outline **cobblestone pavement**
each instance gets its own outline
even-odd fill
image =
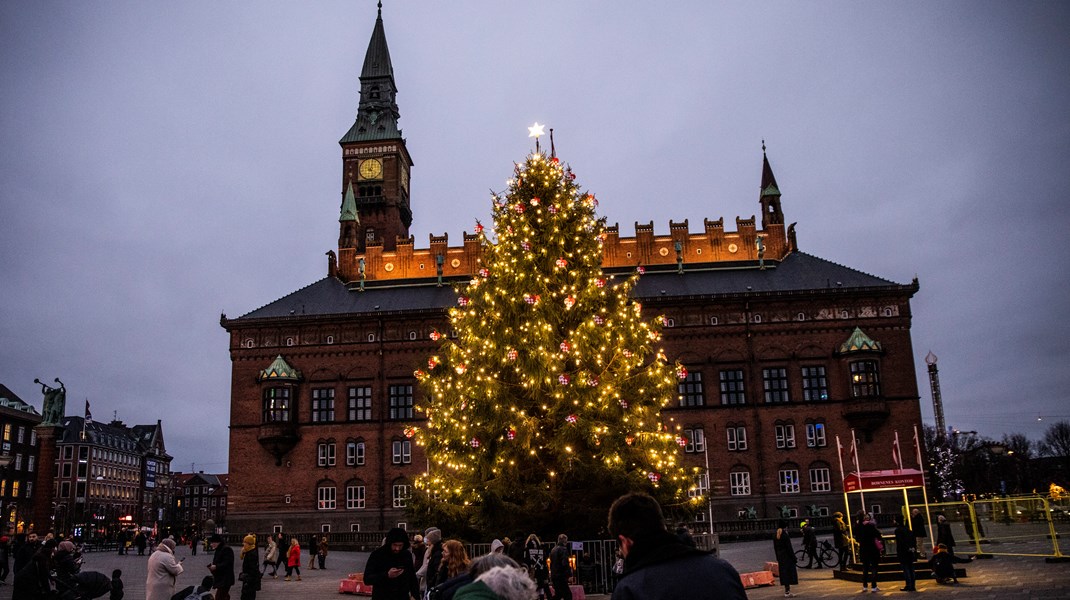
[[[918,580],[919,594],[898,591],[902,584],[895,582],[881,583],[882,591],[863,597],[895,596],[899,598],[952,598],[964,600],[985,599],[1012,600],[1023,599],[1070,599],[1070,563],[1046,564],[1042,558],[999,556],[991,560],[977,560],[965,566],[969,575],[956,586],[941,586],[930,580]],[[362,597],[338,595],[338,582],[349,573],[363,571],[368,553],[332,551],[327,560],[327,570],[302,569],[302,581],[284,581],[281,575],[278,579],[264,578],[262,589],[257,595],[258,600],[306,600],[310,598],[333,598],[358,600]],[[87,553],[83,569],[111,574],[114,568],[122,568],[126,600],[144,599],[147,556]],[[833,579],[831,571],[800,569],[800,584],[792,589],[800,598],[860,598],[860,584]],[[744,542],[721,545],[721,556],[730,562],[741,572],[760,570],[772,554],[772,542]],[[179,547],[176,553],[183,562],[185,571],[178,579],[177,589],[196,584],[208,573],[206,566],[211,561],[211,554],[200,553],[191,557],[189,547]],[[750,600],[783,598],[783,587],[774,586],[747,590]],[[0,586],[0,600],[12,599],[11,586]],[[609,596],[589,595],[590,600],[606,600]],[[241,583],[233,588],[232,597],[238,598]]]

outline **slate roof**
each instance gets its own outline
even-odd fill
[[[683,274],[677,274],[673,265],[648,269],[638,282],[633,295],[640,299],[666,299],[682,297],[705,297],[740,294],[757,294],[880,288],[902,288],[900,284],[804,253],[794,252],[780,262],[766,261],[766,269],[760,270],[756,262],[746,262],[686,267]],[[385,285],[375,282],[367,282],[364,291],[359,291],[356,284],[345,284],[333,277],[327,277],[229,322],[237,324],[243,321],[300,316],[315,316],[444,309],[456,304],[456,296],[449,282],[439,288],[434,279],[392,281]]]

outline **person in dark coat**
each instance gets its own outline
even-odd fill
[[[710,553],[687,545],[665,528],[661,507],[655,499],[646,494],[632,493],[618,498],[609,509],[608,530],[620,543],[620,550],[625,562],[624,573],[613,591],[612,600],[677,600],[683,598],[690,600],[746,600],[746,595],[738,572],[727,562]]]
[[[229,590],[235,584],[235,561],[233,549],[226,545],[221,535],[213,534],[209,539],[209,545],[214,550],[213,561],[208,567],[213,576],[213,587],[217,590],[215,600],[230,600]]]
[[[917,538],[913,531],[903,522],[904,518],[897,515],[895,519],[896,526],[894,532],[898,560],[903,571],[905,584],[901,591],[917,591],[915,585],[916,577],[915,572],[916,550]]]
[[[794,597],[790,586],[798,584],[798,574],[795,554],[790,538],[787,521],[782,519],[777,522],[777,529],[774,535],[774,550],[778,566],[778,577],[784,588],[784,597]]]
[[[567,545],[568,541],[567,535],[563,533],[558,535],[557,544],[551,552],[550,557],[550,575],[554,593],[553,600],[572,600],[572,594],[569,585],[569,579],[573,573],[569,560],[570,553]]]
[[[10,555],[11,549],[9,537],[4,535],[0,537],[0,585],[6,584],[6,579],[9,573],[10,567]]]
[[[256,592],[261,588],[261,576],[256,536],[250,532],[243,539],[243,544],[240,556],[242,562],[241,573],[242,588],[240,596],[241,600],[255,600]]]
[[[419,591],[413,557],[409,549],[409,539],[405,530],[395,527],[388,532],[383,546],[375,550],[369,555],[362,580],[373,587],[372,600],[409,600],[410,596],[419,598]]]
[[[552,595],[549,586],[549,577],[546,564],[545,550],[541,541],[534,532],[527,537],[525,544],[525,563],[529,570],[529,574],[535,580],[539,598],[548,598]]]
[[[960,563],[971,562],[971,558],[960,558],[955,555],[955,548],[956,542],[951,529],[951,524],[943,514],[937,516],[937,530],[936,545],[944,544],[951,561]]]
[[[138,556],[144,556],[145,550],[147,546],[147,537],[144,532],[139,532],[134,539],[134,544],[138,551]]]
[[[425,532],[425,543],[427,546],[425,553],[425,575],[424,573],[425,590],[429,590],[441,582],[437,580],[442,560],[443,547],[442,532],[437,528],[431,528]]]
[[[872,581],[872,592],[881,591],[877,585],[878,567],[883,547],[883,541],[882,536],[871,514],[866,514],[856,535],[859,546],[859,551],[863,569],[862,583],[863,591],[867,590],[867,582]]]
[[[944,544],[938,544],[934,551],[932,556],[929,561],[934,578],[938,584],[958,583],[952,558],[947,548]]]

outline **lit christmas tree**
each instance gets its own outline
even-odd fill
[[[415,482],[414,512],[442,526],[511,535],[543,530],[551,524],[572,535],[595,534],[604,526],[609,503],[623,492],[641,490],[653,493],[666,504],[685,504],[694,477],[679,464],[680,440],[661,423],[660,409],[677,399],[677,382],[687,374],[682,367],[668,364],[660,347],[661,319],[643,321],[640,305],[628,296],[642,270],[623,278],[604,275],[601,266],[604,222],[595,216],[596,197],[579,191],[570,169],[536,151],[519,165],[504,197],[493,197],[494,241],[476,224],[484,247],[483,264],[472,281],[458,289],[458,305],[449,312],[453,335],[435,331],[431,338],[444,340],[440,349],[416,375],[429,397],[420,407],[429,421],[416,436],[429,455],[429,471]]]

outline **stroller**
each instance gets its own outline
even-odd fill
[[[213,584],[213,580],[212,576],[205,576],[200,585],[196,587],[192,586],[185,588],[172,596],[170,600],[212,600],[213,596],[212,592]]]

